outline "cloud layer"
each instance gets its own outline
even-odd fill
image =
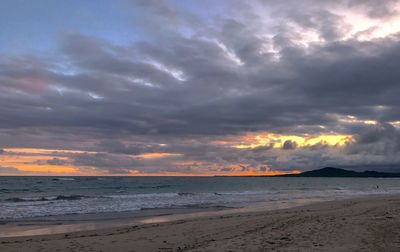
[[[114,40],[73,31],[61,32],[53,35],[58,47],[55,55],[4,55],[0,60],[0,146],[5,149],[0,155],[11,155],[6,148],[43,148],[53,150],[81,150],[85,153],[62,153],[63,159],[56,159],[58,154],[54,152],[48,161],[39,165],[63,166],[68,165],[84,173],[94,171],[114,174],[159,173],[212,174],[232,172],[263,172],[274,170],[312,169],[327,165],[354,166],[372,165],[386,167],[399,165],[400,88],[398,67],[400,63],[400,17],[398,13],[399,2],[390,0],[380,2],[364,0],[322,1],[308,0],[279,2],[278,1],[238,1],[129,1],[132,14],[139,13],[132,22],[132,30],[138,38],[118,43]],[[305,139],[321,136],[352,136],[345,142],[318,141],[304,146],[290,135]],[[250,148],[236,148],[239,144],[252,145],[261,139],[263,144]],[[13,170],[11,161],[5,169],[9,172]],[[277,138],[269,139],[268,134],[277,134]],[[163,153],[155,157],[152,153]],[[249,134],[257,137],[248,139]]]

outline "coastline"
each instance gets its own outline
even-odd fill
[[[169,222],[200,218],[211,217],[233,214],[247,213],[269,211],[292,208],[319,202],[328,201],[332,199],[313,198],[308,199],[295,199],[254,203],[246,207],[222,207],[176,208],[143,209],[134,211],[114,212],[98,213],[78,214],[56,215],[51,216],[9,219],[4,219],[0,220],[0,238],[13,237],[25,237],[43,235],[47,235],[64,234],[85,231],[90,231],[114,228],[121,228],[133,225],[142,225],[152,223],[158,223]]]
[[[277,210],[234,212],[218,212],[220,214],[199,216],[194,215],[187,218],[170,219],[166,221],[152,221],[141,223],[129,223],[129,219],[119,219],[124,222],[125,226],[104,226],[98,229],[61,234],[0,238],[0,251],[158,251],[267,251],[271,250],[290,251],[351,251],[355,250],[372,251],[395,251],[400,249],[400,231],[398,227],[400,223],[400,196],[396,195],[389,196],[376,196],[321,202]]]

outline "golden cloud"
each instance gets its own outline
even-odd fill
[[[354,137],[350,135],[336,134],[330,134],[310,135],[306,134],[302,135],[289,135],[269,133],[248,133],[238,137],[230,138],[223,140],[212,141],[213,144],[220,145],[225,145],[233,147],[239,149],[253,149],[261,147],[269,147],[277,149],[282,149],[286,141],[290,141],[296,143],[297,148],[304,148],[314,146],[319,144],[334,147],[340,147],[344,146],[349,143],[354,141]]]

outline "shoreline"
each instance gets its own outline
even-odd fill
[[[171,208],[147,209],[135,211],[113,212],[98,213],[78,214],[58,215],[50,216],[0,220],[0,238],[27,237],[31,236],[48,235],[65,234],[86,231],[92,231],[113,228],[121,228],[132,225],[143,225],[151,223],[159,223],[218,216],[234,214],[271,211],[283,209],[288,209],[320,202],[330,201],[333,199],[312,198],[310,199],[295,199],[278,201],[258,202],[246,207],[213,207],[207,208]]]
[[[389,196],[377,196],[320,202],[285,209],[251,212],[234,213],[211,216],[203,216],[155,223],[131,224],[124,226],[60,234],[4,238],[0,238],[0,251],[7,251],[79,251],[197,251],[215,251],[213,248],[219,251],[268,251],[274,249],[285,251],[296,251],[301,248],[307,251],[350,251],[359,249],[366,251],[395,251],[400,249],[400,195],[391,195]]]

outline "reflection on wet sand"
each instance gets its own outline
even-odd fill
[[[241,213],[283,209],[307,204],[319,201],[315,199],[299,199],[288,201],[277,201],[254,205],[242,208],[232,208],[228,209],[224,208],[205,211],[204,209],[190,209],[189,211],[180,209],[169,209],[153,211],[147,211],[147,216],[134,211],[130,215],[126,213],[125,214],[115,213],[113,218],[102,219],[104,216],[99,215],[98,218],[92,216],[91,220],[85,219],[86,215],[77,215],[67,220],[61,220],[61,216],[54,220],[45,221],[38,219],[31,221],[20,221],[15,223],[10,222],[0,226],[0,237],[13,237],[32,236],[58,234],[107,229],[135,225],[168,222],[206,217],[211,217],[215,216]]]

